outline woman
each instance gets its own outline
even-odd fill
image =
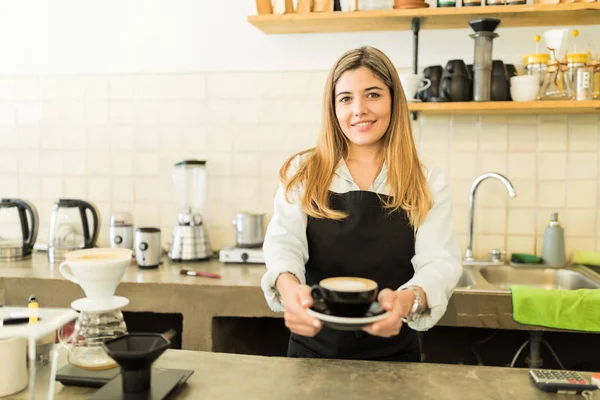
[[[265,237],[264,250],[267,271],[262,280],[262,286],[269,306],[275,311],[284,311],[285,324],[291,331],[287,356],[377,360],[421,361],[417,330],[427,330],[436,324],[445,312],[449,298],[461,275],[460,250],[454,241],[449,188],[440,169],[422,167],[413,141],[406,100],[395,68],[385,54],[373,47],[362,47],[343,54],[330,71],[324,91],[323,129],[316,147],[293,156],[281,168],[281,184],[276,195],[274,213]],[[338,331],[325,326],[305,311],[313,305],[309,287],[325,277],[354,276],[372,279],[379,284],[378,301],[390,316],[357,332]]]

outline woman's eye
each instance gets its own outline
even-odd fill
[[[367,96],[367,97],[372,98],[377,98],[381,96],[377,93],[373,92],[371,94],[370,92]]]
[[[340,100],[341,103],[344,103],[352,99],[348,96],[344,96],[346,97],[342,97]]]

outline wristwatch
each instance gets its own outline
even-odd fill
[[[411,310],[407,316],[400,318],[405,323],[414,321],[419,318],[419,317],[423,311],[422,303],[422,299],[420,293],[416,288],[411,286],[411,287],[404,288],[401,290],[409,290],[414,293],[415,296]]]

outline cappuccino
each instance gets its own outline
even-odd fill
[[[343,292],[360,292],[372,290],[377,288],[377,283],[371,280],[363,278],[349,277],[336,277],[332,278],[328,278],[321,281],[320,284],[323,288],[334,291]]]

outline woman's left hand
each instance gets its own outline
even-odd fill
[[[395,291],[386,288],[381,291],[378,296],[378,301],[384,310],[391,312],[386,318],[362,329],[371,335],[385,337],[391,337],[399,334],[401,328],[403,323],[401,319],[410,313],[414,300],[414,294],[409,290]]]

